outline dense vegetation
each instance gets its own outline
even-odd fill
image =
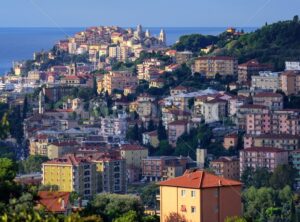
[[[179,40],[173,47],[175,49],[179,51],[186,51],[184,50],[195,52],[200,52],[200,49],[203,48],[207,47],[209,45],[215,44],[218,42],[219,38],[220,37],[209,35],[194,34],[190,35],[187,35],[181,36]]]

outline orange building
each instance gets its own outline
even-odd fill
[[[165,181],[159,183],[160,187],[160,221],[163,222],[179,221],[184,222],[224,222],[227,217],[240,216],[242,215],[241,190],[242,185],[240,182],[219,177],[200,170],[196,170],[192,171],[186,171],[184,175],[176,178]]]

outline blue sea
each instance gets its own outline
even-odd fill
[[[33,52],[44,50],[48,50],[52,48],[55,43],[59,40],[64,39],[75,34],[76,32],[84,30],[86,28],[76,28],[0,28],[0,75],[2,75],[11,69],[13,61],[17,61],[24,60],[33,58]],[[167,36],[167,41],[168,45],[174,44],[182,35],[198,33],[201,34],[217,35],[226,30],[226,27],[194,27],[190,28],[174,27],[168,27],[163,29],[165,29]],[[152,35],[158,35],[161,28],[149,27],[149,29]],[[250,32],[255,30],[257,28],[243,28],[246,32]]]

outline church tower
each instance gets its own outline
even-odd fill
[[[148,38],[152,37],[151,36],[151,34],[149,30],[147,29],[145,33],[145,37]]]
[[[164,30],[162,28],[159,35],[159,40],[161,44],[165,46],[166,44],[166,34]]]
[[[43,105],[44,103],[43,90],[41,90],[39,94],[39,114],[43,114],[44,113],[44,109]]]

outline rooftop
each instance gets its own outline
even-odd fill
[[[70,192],[55,192],[43,191],[39,191],[38,194],[38,199],[39,197],[38,204],[39,204],[45,207],[47,211],[55,213],[61,213],[66,211],[69,201],[70,196]]]
[[[159,183],[160,186],[165,186],[180,187],[189,188],[200,189],[217,187],[234,186],[241,186],[242,184],[241,182],[227,179],[220,177],[217,176],[204,171],[198,170],[194,171],[186,171],[183,176],[178,177],[164,181]]]

